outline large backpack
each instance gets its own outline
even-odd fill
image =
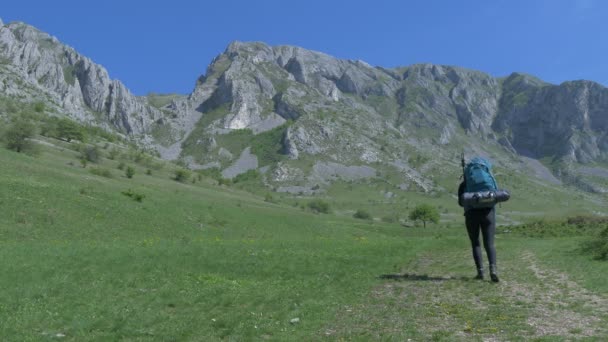
[[[465,191],[466,192],[495,191],[497,188],[496,182],[491,172],[491,163],[483,158],[475,157],[464,167]]]

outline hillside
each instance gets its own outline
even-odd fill
[[[97,163],[81,167],[75,144],[42,137],[37,157],[1,149],[0,205],[0,270],[0,335],[5,340],[134,340],[145,341],[172,340],[350,340],[405,339],[446,341],[480,339],[488,340],[606,338],[608,288],[604,278],[608,264],[580,251],[581,243],[595,238],[596,227],[581,235],[561,235],[564,226],[540,223],[552,235],[525,238],[509,228],[500,230],[497,239],[501,284],[473,280],[474,270],[461,218],[442,215],[449,221],[426,228],[352,218],[349,214],[316,214],[307,209],[308,200],[272,202],[203,177],[181,182],[174,180],[175,165],[137,159],[125,149],[111,160],[101,143],[102,156]],[[133,178],[126,177],[121,163],[135,169]],[[522,230],[539,232],[537,225]]]

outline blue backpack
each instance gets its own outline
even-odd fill
[[[492,164],[488,161],[479,157],[475,157],[467,164],[464,170],[464,174],[466,185],[465,192],[493,191],[497,190],[496,182],[491,172]]]

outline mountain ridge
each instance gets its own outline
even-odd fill
[[[310,190],[339,179],[356,179],[373,177],[382,170],[401,174],[401,179],[429,191],[435,182],[422,176],[428,170],[441,173],[433,159],[450,160],[461,151],[495,157],[500,165],[510,165],[512,159],[550,160],[543,164],[552,175],[563,178],[581,177],[576,172],[579,164],[601,164],[607,159],[608,145],[608,89],[593,81],[569,81],[555,86],[523,72],[497,78],[483,72],[455,66],[420,64],[394,68],[374,67],[363,61],[338,59],[324,53],[288,45],[270,46],[262,42],[231,42],[224,51],[213,59],[189,95],[163,97],[136,97],[119,81],[110,79],[107,70],[62,44],[55,38],[24,23],[10,23],[0,26],[0,75],[4,94],[30,100],[46,97],[54,109],[82,122],[101,126],[131,137],[141,145],[158,150],[165,159],[179,159],[192,168],[218,168],[231,177],[255,169],[264,173],[266,184],[275,189],[294,187]],[[377,172],[361,171],[362,166],[372,168]]]

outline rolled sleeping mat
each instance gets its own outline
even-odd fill
[[[462,201],[465,206],[476,208],[486,208],[494,206],[497,203],[507,201],[510,197],[510,193],[506,190],[501,189],[493,191],[467,192],[463,193],[462,197]]]

